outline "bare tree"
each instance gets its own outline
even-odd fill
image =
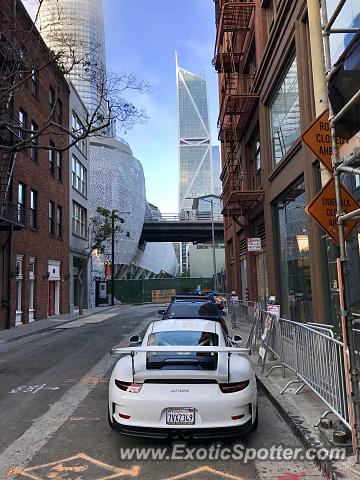
[[[120,74],[116,73],[106,74],[102,65],[97,61],[99,45],[91,44],[88,51],[84,51],[75,35],[63,28],[57,28],[66,20],[61,11],[61,1],[56,3],[60,8],[53,18],[49,19],[49,25],[42,25],[43,29],[50,28],[56,42],[56,51],[50,49],[45,44],[36,28],[36,24],[44,0],[36,0],[35,20],[25,25],[20,16],[21,4],[20,0],[1,0],[0,4],[11,4],[7,11],[0,10],[0,152],[14,153],[28,149],[47,150],[52,148],[47,140],[50,135],[69,139],[60,147],[56,145],[56,150],[61,151],[66,150],[86,137],[108,134],[110,126],[115,124],[120,129],[130,129],[133,125],[147,121],[146,113],[125,98],[126,92],[135,91],[140,93],[151,92],[151,86],[147,82],[137,80],[135,75],[126,73]],[[35,81],[42,71],[51,68],[59,79],[59,84],[48,115],[36,129],[22,125],[12,111],[13,99],[24,90],[29,82]],[[77,129],[65,122],[60,122],[57,114],[60,86],[63,76],[68,77],[75,74],[92,87],[96,92],[97,103],[87,115],[80,119]]]
[[[117,210],[109,210],[104,208],[98,207],[96,211],[96,215],[92,218],[89,224],[89,246],[82,252],[82,256],[80,258],[80,269],[78,273],[79,287],[79,296],[78,300],[79,308],[79,315],[83,315],[83,307],[84,285],[86,282],[84,275],[89,260],[95,251],[99,254],[103,254],[110,238],[117,233],[124,233],[128,238],[131,234],[127,231],[123,230],[121,226],[125,221],[119,214]]]

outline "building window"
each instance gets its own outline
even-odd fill
[[[31,92],[33,96],[37,96],[38,94],[38,73],[33,67],[31,75]]]
[[[56,164],[57,178],[60,180],[62,180],[62,152],[57,150],[55,155],[56,157]]]
[[[23,183],[19,182],[18,191],[18,223],[25,225],[25,215],[26,191],[26,187]]]
[[[48,230],[51,235],[54,235],[54,217],[55,205],[53,201],[49,201],[48,212]]]
[[[38,218],[37,219],[38,206],[38,202],[37,193],[35,190],[31,190],[30,195],[30,226],[35,229],[37,228],[37,224]]]
[[[86,238],[86,233],[87,213],[86,209],[81,206],[78,203],[74,202],[73,203],[72,229],[73,233],[80,236],[84,238]]]
[[[261,168],[261,161],[260,142],[260,137],[258,133],[257,136],[255,138],[255,163],[256,171],[259,171]]]
[[[87,171],[86,169],[78,159],[73,155],[72,160],[72,186],[83,195],[86,196],[87,192]]]
[[[48,93],[49,109],[51,112],[53,108],[54,108],[56,95],[55,92],[55,91],[50,85]]]
[[[27,113],[22,109],[20,109],[19,112],[19,126],[20,128],[19,133],[19,137],[22,141],[23,140],[26,138],[26,134],[21,129],[26,129],[27,127]]]
[[[59,98],[56,104],[55,115],[55,121],[60,125],[62,125],[63,109],[62,103],[60,99]]]
[[[299,94],[296,58],[294,58],[275,95],[269,107],[270,114],[272,149],[273,161],[274,165],[278,164],[298,139],[301,132],[300,117]]]
[[[306,204],[306,198],[303,180],[302,180],[285,191],[274,205],[278,241],[277,250],[282,253],[278,257],[278,277],[280,280],[280,293],[281,315],[285,318],[299,322],[313,322],[312,305],[312,298],[310,268],[310,255],[307,225],[307,218],[304,208]]]
[[[56,220],[57,228],[57,237],[58,239],[62,239],[62,207],[58,206],[57,209],[57,222]]]
[[[31,141],[32,145],[36,146],[37,144],[37,139],[36,137],[34,138],[35,133],[38,131],[38,126],[33,120],[31,123]],[[38,159],[38,152],[37,148],[32,147],[30,150],[30,154],[31,158],[33,161],[37,161]]]
[[[49,170],[49,172],[51,175],[55,175],[55,145],[51,140],[50,143],[50,148],[48,151]]]
[[[72,130],[77,136],[81,136],[84,132],[84,128],[83,125],[79,119],[75,112],[73,112],[72,115]],[[84,139],[80,139],[76,144],[83,154],[86,155],[86,140]]]

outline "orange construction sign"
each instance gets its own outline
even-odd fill
[[[302,135],[302,140],[314,154],[324,165],[331,173],[333,171],[332,164],[332,145],[329,121],[329,110],[325,110],[307,129]],[[337,137],[337,143],[339,147],[348,142],[344,139]]]
[[[339,235],[338,230],[336,201],[335,186],[335,180],[331,178],[313,200],[309,203],[305,209],[306,212],[313,217],[333,240],[339,245]],[[345,187],[341,185],[341,190],[342,208],[344,213],[349,213],[360,208],[359,204],[357,202],[348,191]],[[349,220],[344,223],[344,232],[345,240],[347,239],[355,227],[357,222],[354,220]]]

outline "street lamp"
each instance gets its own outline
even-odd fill
[[[115,276],[115,216],[119,214],[129,214],[132,212],[118,212],[117,210],[113,209],[111,213],[112,228],[111,247],[111,305],[114,306],[114,296]]]
[[[214,223],[213,200],[215,198],[219,199],[220,197],[216,195],[204,195],[206,196],[192,197],[185,197],[193,200],[192,209],[197,211],[199,204],[199,200],[206,201],[204,202],[210,203],[211,207],[211,218],[212,238],[212,242],[213,264],[213,270],[214,286],[214,290],[217,291],[217,270],[216,266],[215,243],[215,238]]]

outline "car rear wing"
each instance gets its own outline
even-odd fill
[[[222,364],[218,366],[218,375],[225,381],[229,382],[230,378],[230,358],[231,354],[250,354],[250,348],[209,346],[136,346],[120,347],[116,346],[111,348],[110,355],[120,356],[125,354],[131,355],[132,371],[133,381],[135,381],[136,372],[135,363],[135,353],[148,353],[152,352],[157,353],[163,353],[167,352],[172,353],[178,352],[185,353],[222,353],[227,354],[227,362],[221,362]]]
[[[111,355],[116,355],[141,353],[156,352],[162,353],[166,352],[199,353],[229,353],[227,354],[236,353],[250,353],[250,348],[230,347],[206,346],[136,346],[120,347],[116,346],[111,348]]]

